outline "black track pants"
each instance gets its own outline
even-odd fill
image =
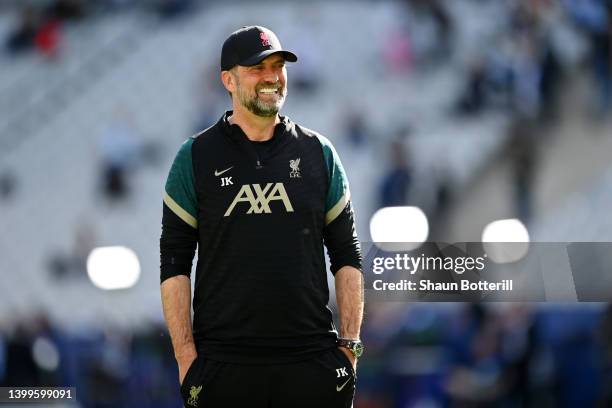
[[[349,360],[341,350],[335,348],[312,359],[293,363],[264,366],[260,365],[240,365],[214,361],[200,356],[193,362],[186,375],[181,388],[181,394],[186,408],[351,408],[354,394],[356,377]]]

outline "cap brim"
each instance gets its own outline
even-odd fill
[[[297,56],[293,53],[289,51],[283,50],[265,50],[256,54],[240,62],[239,61],[239,65],[246,66],[250,66],[255,65],[259,63],[264,59],[273,54],[278,53],[282,54],[285,60],[289,62],[295,62],[298,60]]]

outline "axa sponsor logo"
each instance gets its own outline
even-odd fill
[[[224,217],[230,216],[237,206],[242,207],[242,203],[249,204],[246,214],[255,214],[272,213],[270,203],[274,201],[281,201],[287,212],[295,212],[283,184],[284,183],[268,183],[264,186],[257,184],[251,184],[243,185],[224,214]]]

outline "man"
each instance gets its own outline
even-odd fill
[[[363,309],[363,292],[360,249],[356,234],[347,178],[335,150],[326,138],[278,114],[287,94],[285,61],[296,62],[296,55],[283,49],[274,33],[265,27],[249,26],[232,33],[223,46],[221,56],[221,80],[231,96],[233,110],[226,112],[216,124],[186,141],[179,150],[169,174],[165,189],[160,247],[162,303],[178,364],[182,396],[187,407],[351,407],[354,392],[356,360],[362,349],[359,338]],[[340,324],[339,338],[327,305],[329,299],[323,245],[327,247],[335,282]],[[198,252],[193,301],[194,317],[192,329],[190,310],[190,270],[196,243]]]

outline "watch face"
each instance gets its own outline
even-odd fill
[[[360,342],[358,343],[354,343],[352,349],[353,352],[356,358],[360,358],[363,353],[364,347],[362,343]]]

